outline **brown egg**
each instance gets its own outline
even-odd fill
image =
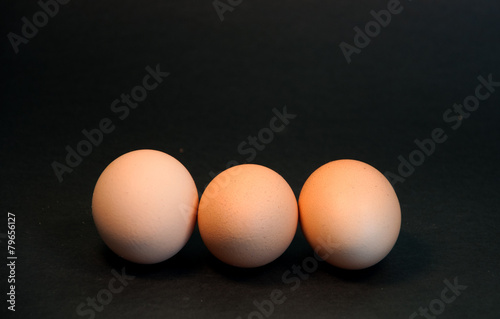
[[[360,269],[369,267],[377,263],[385,257],[393,247],[398,237],[401,225],[401,213],[398,199],[392,186],[383,174],[368,164],[354,160],[337,160],[326,164],[314,171],[306,181],[299,196],[299,206],[301,227],[307,240],[317,254],[329,263],[340,268],[351,269]]]
[[[92,212],[95,224],[100,235],[109,248],[118,255],[130,261],[143,264],[148,264],[160,262],[173,256],[185,245],[193,232],[196,221],[198,198],[196,186],[188,170],[177,160],[171,156],[162,152],[153,150],[138,150],[124,154],[109,164],[99,177],[94,190],[92,201]]]
[[[198,225],[203,241],[212,254],[222,261],[230,265],[247,268],[261,266],[271,262],[280,256],[290,244],[295,234],[298,222],[298,213],[297,202],[292,190],[286,181],[277,173],[270,169],[263,166],[252,164],[244,164],[229,168],[215,177],[207,187],[201,197],[198,214]]]

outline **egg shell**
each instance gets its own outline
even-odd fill
[[[218,175],[212,180],[205,190],[200,201],[198,216],[198,225],[203,241],[212,254],[222,261],[230,265],[247,268],[262,266],[271,262],[280,256],[289,246],[296,232],[298,221],[298,210],[296,198],[288,183],[277,173],[266,167],[254,164],[244,164],[229,168]]]
[[[109,248],[118,255],[130,261],[143,264],[149,264],[163,261],[175,255],[186,243],[193,232],[196,221],[198,198],[196,186],[189,172],[178,160],[163,152],[152,150],[138,150],[124,154],[109,164],[99,177],[94,190],[92,201],[92,212],[95,224],[100,235]]]
[[[334,266],[347,269],[361,269],[369,267],[379,262],[390,252],[397,240],[401,225],[401,211],[397,196],[392,186],[383,174],[373,167],[360,161],[354,160],[337,160],[326,164],[314,171],[306,181],[299,196],[299,210],[301,226],[306,239],[318,255]]]

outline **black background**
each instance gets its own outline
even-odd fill
[[[40,8],[35,1],[2,1],[2,75],[0,168],[2,184],[0,201],[1,233],[7,233],[7,212],[16,214],[16,313],[7,310],[7,266],[1,266],[1,314],[10,318],[89,318],[76,313],[77,306],[107,287],[113,269],[136,276],[95,318],[244,318],[257,309],[252,302],[266,300],[274,289],[282,289],[287,301],[275,307],[272,318],[406,318],[439,297],[447,279],[468,287],[437,318],[499,318],[499,252],[499,115],[500,87],[454,130],[443,119],[443,112],[473,93],[480,75],[500,82],[500,4],[495,1],[402,1],[403,10],[347,64],[338,44],[344,41],[353,45],[354,26],[362,28],[373,19],[369,11],[385,9],[388,1],[277,1],[245,0],[220,20],[211,1],[82,1],[74,0],[60,7],[58,12],[16,55],[6,35],[11,31],[21,36],[22,16],[30,19]],[[306,178],[319,166],[332,160],[348,157],[364,161],[383,171],[398,172],[399,156],[407,157],[416,147],[414,140],[429,138],[434,128],[443,128],[448,137],[404,182],[394,185],[402,207],[402,230],[394,250],[378,265],[362,271],[342,271],[324,263],[293,291],[281,276],[313,253],[299,230],[290,247],[278,260],[264,267],[247,270],[228,267],[210,255],[196,230],[186,247],[172,259],[156,265],[138,266],[117,258],[101,241],[93,224],[90,205],[93,188],[102,170],[115,158],[134,149],[153,148],[173,155],[189,169],[201,193],[211,179],[210,172],[220,172],[229,160],[247,161],[237,150],[239,144],[269,125],[274,109],[284,109],[297,116],[251,161],[274,169],[287,180],[297,196]],[[84,138],[81,131],[96,128],[103,117],[111,119],[116,128],[59,183],[50,164],[56,161],[64,164],[67,144],[73,148]],[[146,67],[158,65],[171,75],[122,121],[109,109],[112,101],[141,83]],[[1,237],[3,257],[6,264],[7,240]]]

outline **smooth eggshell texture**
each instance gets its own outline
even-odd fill
[[[118,255],[130,261],[143,264],[149,264],[164,261],[177,253],[186,243],[193,232],[196,221],[198,194],[195,184],[189,172],[180,162],[171,156],[162,152],[153,150],[137,150],[123,155],[116,159],[103,171],[96,184],[92,200],[92,213],[98,232],[108,247]]]
[[[233,266],[248,268],[261,266],[271,262],[280,256],[289,246],[296,232],[298,221],[298,210],[296,198],[288,183],[277,173],[270,169],[260,165],[250,164],[244,164],[229,168],[215,177],[206,188],[201,198],[198,214],[198,225],[203,241],[212,254],[222,261]]]
[[[362,269],[374,265],[384,258],[393,247],[398,237],[401,225],[401,213],[398,198],[392,186],[383,174],[368,164],[354,160],[336,160],[322,166],[312,173],[305,183],[299,197],[299,206],[301,227],[307,240],[318,255],[332,265],[346,269]]]

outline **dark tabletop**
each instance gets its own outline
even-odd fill
[[[227,0],[213,1],[40,1],[3,1],[0,10],[2,17],[1,61],[2,75],[0,168],[2,185],[0,194],[2,318],[437,318],[500,318],[499,164],[500,160],[500,4],[496,1],[294,1]],[[238,269],[220,263],[203,245],[198,230],[176,256],[160,264],[145,266],[125,262],[109,250],[98,236],[91,214],[91,193],[99,175],[112,160],[128,151],[145,148],[158,149],[174,156],[187,167],[196,182],[200,195],[210,180],[230,162],[263,164],[284,176],[298,197],[304,181],[316,168],[334,159],[351,158],[369,163],[391,178],[402,207],[402,227],[399,239],[390,254],[381,263],[362,271],[345,271],[321,262],[309,272],[296,274],[291,271],[314,254],[299,229],[288,251],[271,264],[255,269]],[[252,151],[239,145],[268,128],[277,111],[290,114],[284,129]],[[8,226],[15,225],[14,256],[18,259],[8,259]],[[11,267],[14,272],[15,312],[8,310],[9,302]],[[106,131],[90,145],[84,132]],[[114,102],[123,96],[133,95],[141,102]],[[80,159],[66,155],[77,149],[85,154]],[[15,217],[15,224],[8,224],[8,213]]]

